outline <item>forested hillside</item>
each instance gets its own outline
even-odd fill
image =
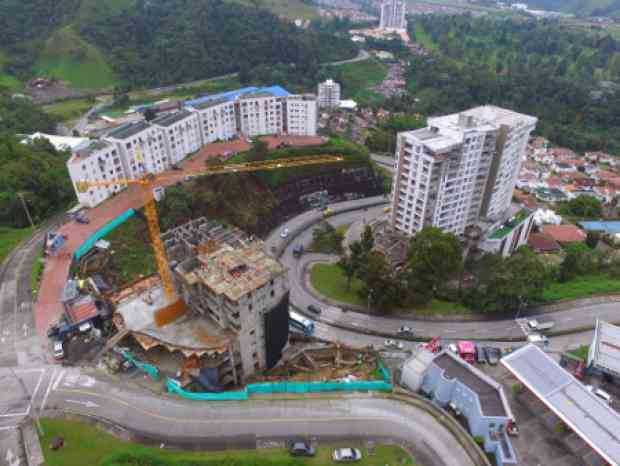
[[[620,44],[608,36],[599,36],[568,30],[552,22],[486,19],[463,16],[428,16],[416,18],[410,25],[410,31],[416,39],[435,51],[431,57],[417,57],[411,64],[408,75],[409,93],[419,99],[417,110],[429,114],[447,113],[482,104],[495,104],[537,116],[539,120],[537,131],[555,142],[581,151],[599,149],[620,154],[620,79]],[[397,104],[406,106],[412,103],[405,101]]]
[[[23,80],[37,74],[51,75],[70,82],[78,88],[95,88],[123,84],[133,86],[151,86],[208,77],[238,70],[242,64],[252,67],[263,64],[294,63],[302,67],[318,62],[350,58],[356,54],[355,46],[348,40],[323,31],[300,29],[263,8],[252,6],[219,0],[0,0],[0,77],[15,76]]]

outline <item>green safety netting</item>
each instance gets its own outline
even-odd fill
[[[136,213],[134,209],[129,209],[120,215],[90,236],[75,252],[74,255],[75,260],[79,260],[94,246],[96,242],[103,238],[134,215]]]

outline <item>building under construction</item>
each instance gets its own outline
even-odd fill
[[[273,367],[279,360],[288,340],[288,307],[289,285],[285,269],[275,260],[263,252],[263,242],[246,234],[239,229],[201,218],[169,231],[162,235],[174,274],[177,290],[189,310],[175,321],[164,326],[157,326],[155,314],[166,303],[159,277],[153,276],[136,283],[114,296],[116,311],[115,322],[119,330],[132,334],[146,351],[162,345],[172,353],[180,352],[184,358],[180,371],[186,382],[197,379],[206,390],[219,390],[230,384],[240,385],[257,372]]]

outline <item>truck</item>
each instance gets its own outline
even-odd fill
[[[546,321],[542,322],[535,319],[531,319],[533,320],[528,320],[528,325],[529,329],[534,330],[539,332],[543,332],[548,331],[554,327],[555,323],[552,321]]]
[[[476,348],[474,343],[470,341],[459,341],[457,344],[457,348],[458,354],[461,358],[470,364],[474,365],[476,358]]]

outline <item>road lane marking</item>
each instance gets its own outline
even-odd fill
[[[93,402],[89,401],[84,401],[68,399],[67,398],[66,402],[77,404],[84,406],[87,408],[98,408],[101,407],[97,404]]]
[[[8,426],[0,427],[0,431],[11,430],[17,429],[20,427],[17,425],[13,425],[15,426]]]
[[[35,399],[40,386],[42,382],[43,377],[45,373],[45,369],[40,369],[41,373],[39,376],[39,378],[32,395],[30,396],[30,400],[28,406],[26,415],[28,415],[30,412],[33,402]]]
[[[40,407],[40,411],[43,411],[45,407],[48,398],[54,383],[54,378],[56,374],[57,368],[54,368],[46,391]]]
[[[64,376],[66,372],[66,371],[64,368],[59,374],[55,382],[54,381],[53,389],[55,392],[58,388],[58,386],[61,380]]]
[[[136,405],[114,396],[102,394],[85,390],[75,389],[59,389],[58,392],[63,392],[71,394],[77,394],[96,397],[111,401],[130,408],[145,415],[165,421],[172,422],[199,424],[221,424],[222,422],[238,424],[257,423],[308,422],[319,422],[350,421],[353,419],[357,421],[369,422],[391,420],[384,417],[351,417],[341,416],[313,418],[288,418],[284,417],[274,418],[246,418],[228,419],[224,420],[220,418],[214,419],[178,418],[158,414],[136,406]],[[188,404],[183,406],[189,408],[192,406]],[[65,409],[65,413],[72,411]]]

